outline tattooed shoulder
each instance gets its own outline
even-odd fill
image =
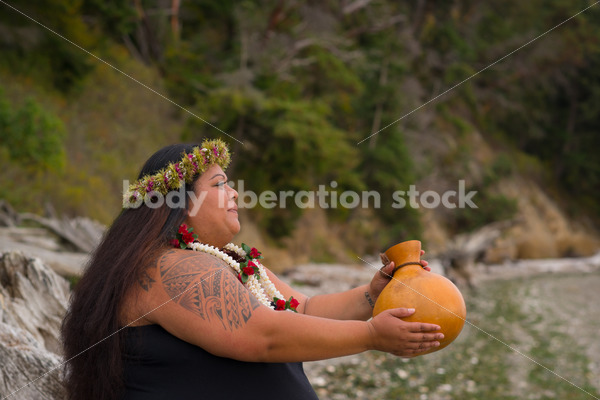
[[[256,298],[229,272],[229,266],[215,257],[204,253],[178,251],[174,250],[163,255],[158,262],[158,274],[162,285],[171,300],[205,320],[222,324],[225,329],[232,331],[241,327],[247,323],[253,312],[260,304]]]
[[[142,288],[143,289],[148,292],[152,287],[152,284],[156,282],[150,275],[146,269],[145,271],[143,271],[142,275],[138,280],[139,283]]]

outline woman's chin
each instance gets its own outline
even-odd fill
[[[236,219],[235,223],[233,223],[230,230],[232,234],[231,236],[230,243],[232,239],[233,241],[234,236],[238,234],[239,233],[241,229],[241,225],[237,219]]]

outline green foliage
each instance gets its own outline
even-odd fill
[[[130,0],[82,0],[81,12],[85,15],[91,26],[96,26],[106,34],[111,36],[113,39],[120,40],[124,35],[128,35],[132,33],[136,26],[136,13],[134,5]]]
[[[41,86],[48,86],[66,92],[75,89],[92,68],[89,57],[85,52],[67,41],[71,41],[84,48],[90,47],[95,40],[84,23],[79,0],[41,0],[33,2],[22,2],[14,7],[32,19],[30,19],[3,5],[4,10],[0,15],[0,24],[8,34],[0,36],[0,48],[4,56],[0,59],[0,65],[8,68],[16,75],[25,76],[36,79]]]
[[[486,171],[483,180],[483,187],[489,187],[500,180],[511,176],[515,172],[515,168],[511,159],[506,153],[500,153],[493,161],[490,167]]]
[[[237,136],[245,145],[232,141],[230,137],[221,137],[232,144],[235,155],[231,175],[252,185],[245,188],[258,193],[269,190],[277,193],[290,190],[315,190],[319,184],[329,183],[329,179],[336,179],[342,188],[358,188],[361,184],[353,171],[359,160],[359,154],[345,137],[344,133],[329,122],[330,108],[322,101],[293,101],[275,98],[265,98],[256,91],[245,91],[233,89],[219,89],[206,99],[206,108],[201,111],[200,115],[211,116],[210,120],[219,121],[219,127],[225,131],[236,132],[243,125],[244,136]],[[301,213],[293,204],[290,208],[269,210],[262,218],[263,227],[277,237],[285,236],[290,232]],[[191,118],[183,140],[198,141],[202,136],[215,134],[213,129]]]
[[[493,84],[490,77],[483,76],[480,86],[493,85],[496,95],[485,98],[486,107],[495,111],[484,116],[487,125],[502,132],[503,137],[516,147],[541,161],[553,180],[559,182],[564,189],[577,191],[578,197],[588,203],[588,207],[600,218],[600,206],[589,200],[595,197],[600,186],[600,160],[596,155],[600,142],[597,132],[600,127],[600,110],[597,106],[600,96],[598,91],[600,60],[600,45],[597,40],[600,30],[592,21],[597,19],[600,11],[594,7],[573,19],[563,31],[554,33],[529,49],[531,56],[524,60],[525,54],[515,55],[511,64],[516,65],[512,73],[499,78],[503,84]],[[571,2],[561,1],[546,9],[536,23],[513,15],[499,24],[507,27],[501,37],[515,34],[508,32],[510,27],[520,32],[526,32],[525,27],[541,32],[566,19],[589,5],[586,1]],[[527,12],[542,3],[535,1],[520,6]],[[480,27],[484,30],[492,30],[492,35],[499,25],[485,24]],[[491,13],[486,18],[494,19]],[[510,106],[505,102],[510,98]],[[545,48],[553,51],[541,51]]]
[[[467,189],[467,192],[471,190],[476,190],[477,194],[474,198],[474,202],[479,208],[472,208],[468,207],[454,209],[448,224],[449,229],[454,232],[469,232],[475,230],[495,221],[501,221],[513,219],[517,211],[517,200],[505,196],[500,194],[494,194],[488,190],[477,187]]]
[[[589,5],[586,0],[527,1],[432,0],[425,2],[344,2],[182,1],[176,18],[181,31],[174,29],[170,2],[115,0],[42,0],[18,5],[22,11],[64,37],[106,59],[219,129],[172,108],[164,101],[93,60],[84,51],[10,9],[0,15],[0,72],[16,77],[25,94],[32,85],[55,100],[62,121],[36,96],[22,94],[17,100],[0,94],[0,153],[10,179],[26,174],[25,165],[43,166],[49,175],[31,177],[36,191],[48,190],[43,179],[51,180],[62,206],[73,212],[91,212],[106,218],[111,208],[91,195],[89,188],[108,184],[111,191],[119,191],[121,178],[132,178],[142,161],[160,145],[180,139],[191,141],[218,136],[227,141],[236,155],[229,174],[255,192],[312,190],[336,180],[338,194],[346,190],[377,190],[383,207],[372,211],[374,226],[383,228],[366,239],[390,243],[422,235],[418,210],[391,208],[392,194],[433,173],[453,181],[477,167],[470,156],[479,150],[467,140],[475,130],[506,151],[487,166],[477,187],[479,210],[458,210],[449,221],[452,231],[470,230],[494,220],[508,218],[515,212],[516,202],[494,194],[494,182],[518,173],[557,184],[560,189],[578,192],[576,200],[600,217],[596,188],[600,187],[599,127],[600,115],[600,27],[596,23],[600,10],[596,6],[443,96],[400,121],[398,119]],[[290,233],[303,210],[292,207],[255,211],[261,226],[277,239]],[[352,209],[327,210],[329,218],[357,225],[363,223]],[[411,146],[431,146],[418,151],[431,165],[414,165]],[[28,205],[37,197],[15,189],[10,196],[29,196]],[[174,123],[185,119],[182,136]],[[364,142],[356,143],[385,128]]]
[[[395,128],[378,138],[376,144],[364,149],[363,170],[367,171],[365,178],[370,190],[375,190],[380,193],[382,201],[380,209],[376,211],[381,220],[386,222],[387,229],[380,241],[390,245],[412,238],[420,238],[422,226],[419,220],[418,211],[410,207],[398,209],[392,207],[393,199],[393,193],[399,190],[406,190],[411,185],[416,183],[414,168],[409,152],[404,142],[403,134]]]
[[[0,91],[0,146],[6,149],[11,160],[18,163],[29,169],[47,169],[59,171],[64,167],[65,160],[64,141],[66,132],[62,121],[55,115],[47,111],[33,99],[28,98],[23,106],[15,110]]]

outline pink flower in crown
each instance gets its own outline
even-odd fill
[[[147,185],[145,189],[146,189],[146,192],[151,192],[153,188],[154,184],[154,180],[152,179],[150,180],[149,180]]]
[[[219,155],[218,151],[216,147],[212,147],[214,148],[212,149],[215,156],[218,157]]]
[[[134,203],[138,200],[139,196],[139,192],[137,190],[130,195],[129,200],[130,203]]]
[[[189,154],[187,155],[193,167],[192,175],[193,173],[194,175],[197,171],[198,169],[198,165],[196,161],[195,163],[196,156],[193,154]]]
[[[183,180],[184,175],[183,174],[179,166],[180,165],[175,165],[174,167],[175,169],[178,174],[180,180]]]

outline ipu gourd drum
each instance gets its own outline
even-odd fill
[[[419,265],[421,248],[421,242],[415,240],[400,243],[388,249],[385,253],[389,260],[394,262],[397,269],[394,273],[393,277],[381,293],[376,302],[373,312],[374,316],[389,308],[414,308],[416,313],[401,319],[411,322],[422,322],[435,324],[440,326],[445,338],[440,341],[440,346],[421,353],[425,354],[437,351],[449,345],[459,334],[464,326],[466,314],[466,306],[462,295],[456,286],[448,279],[438,274],[426,270]]]

